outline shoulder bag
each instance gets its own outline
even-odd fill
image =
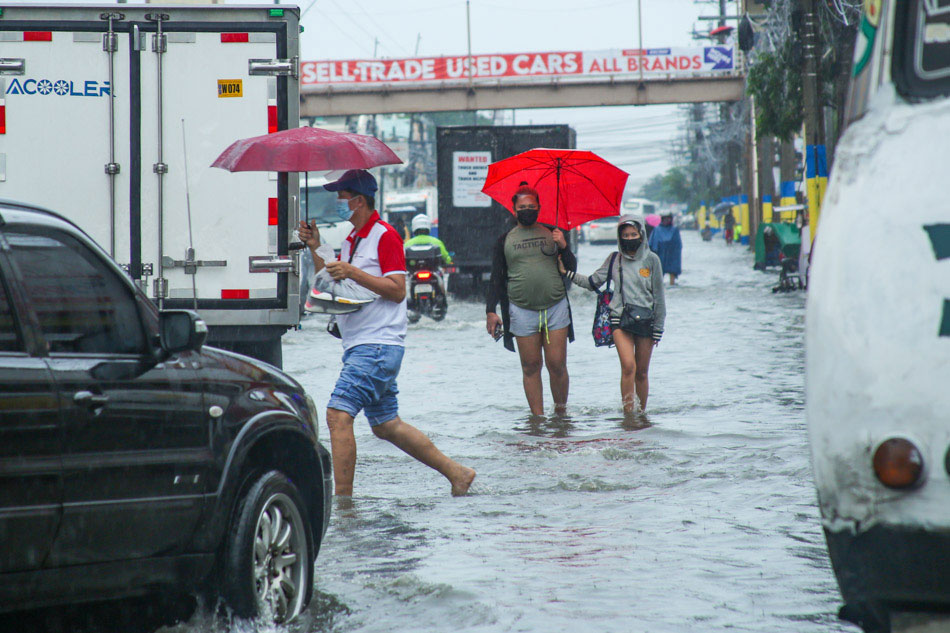
[[[594,341],[596,347],[607,346],[613,346],[614,344],[612,332],[610,324],[610,316],[609,305],[612,300],[614,294],[610,287],[613,267],[618,254],[617,251],[611,255],[610,262],[608,268],[608,273],[606,285],[604,290],[597,293],[597,299],[592,330],[592,334]]]
[[[619,325],[621,329],[634,335],[634,336],[651,338],[653,334],[653,329],[654,313],[652,308],[645,307],[627,303],[623,301],[623,308]],[[620,272],[621,298],[623,300],[623,266],[621,261]]]

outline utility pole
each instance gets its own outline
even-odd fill
[[[804,112],[807,204],[809,217],[810,237],[813,241],[819,219],[821,202],[827,182],[827,167],[822,110],[819,101],[818,70],[818,39],[815,0],[798,0],[803,15],[801,20],[804,63],[803,74],[803,100]]]
[[[639,78],[642,85],[643,79],[643,65],[644,59],[643,50],[642,27],[642,0],[638,0],[638,58]]]
[[[466,17],[467,39],[467,52],[468,74],[469,83],[468,94],[470,98],[474,95],[473,82],[473,63],[471,51],[471,35],[470,12],[470,0],[466,0]],[[472,121],[473,125],[477,125],[477,111],[472,108]]]

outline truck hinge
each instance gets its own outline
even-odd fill
[[[295,57],[288,59],[249,59],[248,62],[249,75],[266,76],[292,76],[299,79],[299,57]]]
[[[149,263],[142,263],[140,266],[140,279],[137,281],[143,282],[148,277],[153,275],[153,264]],[[131,277],[133,277],[131,264],[120,264],[120,267]]]
[[[160,162],[153,164],[153,172],[157,174],[164,174],[168,173],[168,164]]]
[[[25,72],[25,59],[21,58],[0,58],[0,75],[23,75]]]
[[[109,175],[115,175],[120,173],[120,164],[113,162],[105,164],[104,169],[105,173]]]
[[[299,268],[296,256],[249,256],[249,273],[284,273],[291,272],[296,275],[299,275]]]

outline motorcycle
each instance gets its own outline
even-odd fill
[[[447,311],[447,298],[443,273],[441,251],[436,245],[414,245],[406,247],[405,252],[409,276],[407,298],[409,323],[417,323],[423,314],[437,321],[444,319]]]

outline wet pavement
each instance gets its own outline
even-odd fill
[[[428,434],[444,452],[479,471],[470,497],[451,498],[447,481],[372,435],[362,415],[355,423],[359,453],[353,502],[335,504],[333,520],[318,560],[316,594],[309,610],[290,631],[701,631],[808,632],[858,631],[835,618],[840,600],[824,547],[810,470],[803,402],[803,293],[772,294],[777,275],[752,271],[749,251],[717,241],[704,244],[695,232],[684,232],[684,273],[678,285],[668,291],[666,335],[653,356],[648,416],[625,421],[620,404],[617,352],[594,348],[589,332],[595,296],[575,288],[571,297],[579,337],[569,348],[571,395],[567,417],[531,420],[522,391],[518,358],[485,334],[482,304],[452,302],[446,321],[412,324],[399,382],[401,415]],[[322,408],[340,368],[340,344],[324,332],[324,320],[313,316],[284,340],[285,369],[299,379]],[[581,245],[579,271],[591,273],[610,252],[609,247]],[[171,631],[221,630],[201,612]]]

